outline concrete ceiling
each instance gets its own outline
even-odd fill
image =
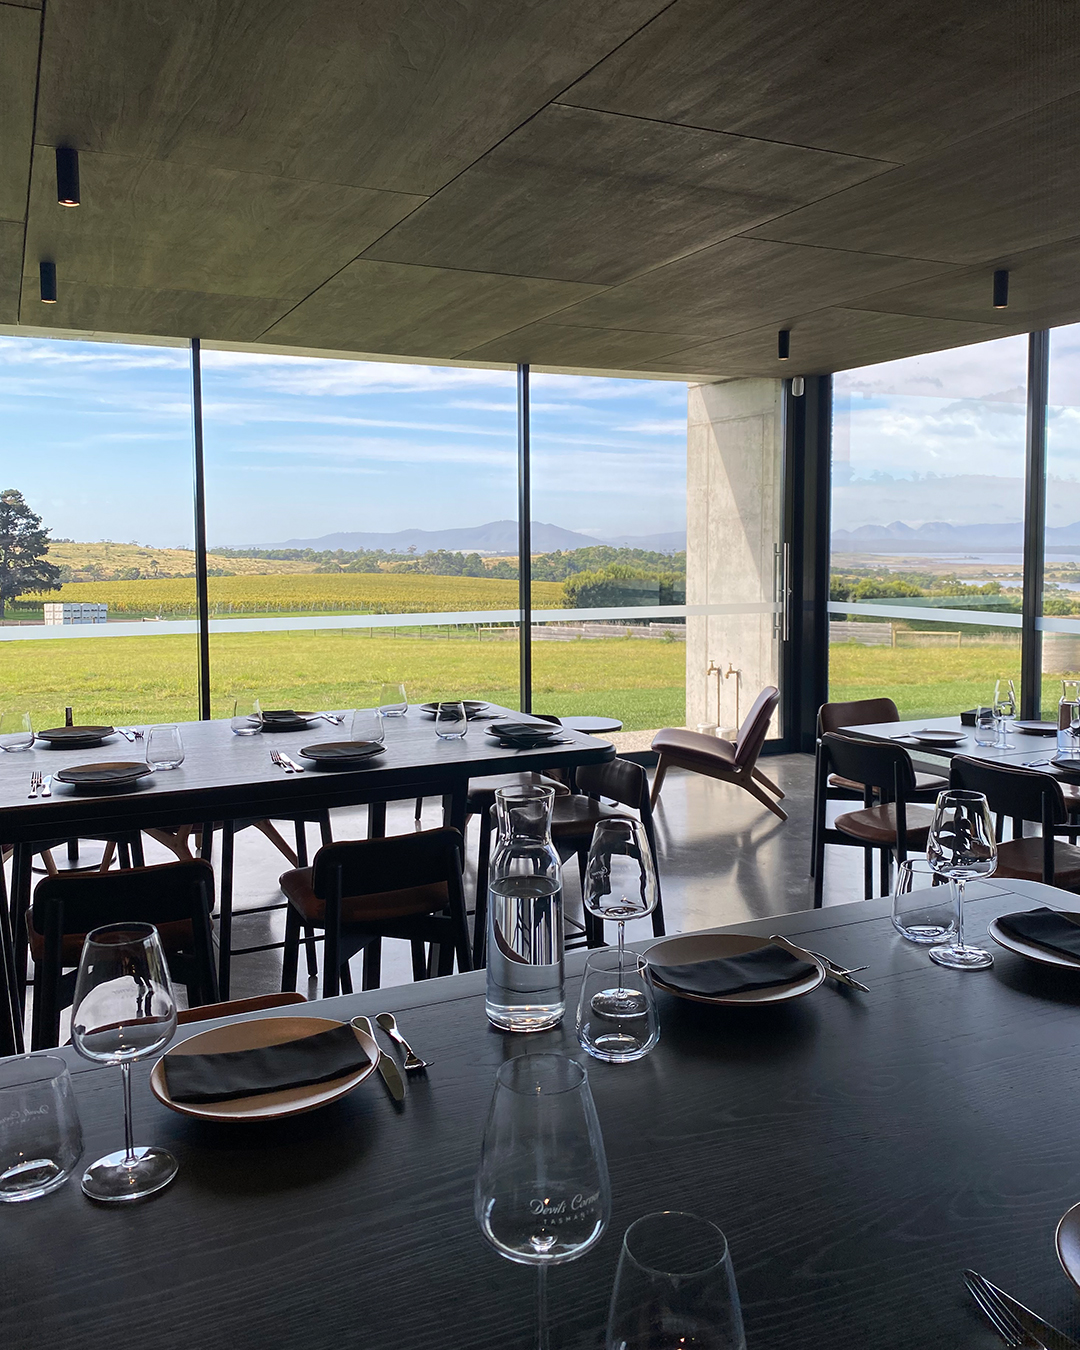
[[[1073,0],[982,0],[975,6],[916,0],[724,0],[458,0],[452,7],[423,0],[0,0],[0,326],[166,338],[411,359],[707,378],[823,372],[1080,320],[1080,26]],[[83,205],[74,210],[55,204],[54,146],[80,149]],[[38,262],[56,261],[59,303],[39,302]],[[991,273],[1011,270],[1010,308],[991,308]],[[791,362],[776,361],[776,328],[791,328]]]

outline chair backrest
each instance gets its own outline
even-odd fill
[[[377,839],[335,842],[320,848],[312,865],[312,889],[319,899],[332,899],[340,875],[341,896],[360,897],[445,883],[459,893],[462,886],[462,836],[456,828],[444,827],[439,829]]]
[[[766,686],[759,694],[738,732],[736,743],[735,764],[739,769],[751,769],[756,762],[766,738],[770,721],[779,701],[779,690],[772,686]]]
[[[819,709],[817,720],[818,735],[838,731],[847,726],[859,726],[900,721],[897,705],[890,698],[877,698],[845,702],[825,703]]]
[[[820,740],[820,773],[824,776],[836,771],[841,777],[863,784],[868,791],[876,789],[882,801],[889,801],[898,797],[906,802],[915,788],[915,776],[911,759],[906,749],[896,744],[872,741],[836,733],[825,733]]]
[[[575,779],[578,791],[590,796],[608,798],[632,809],[644,812],[649,808],[649,785],[647,775],[643,767],[630,761],[617,757],[604,763],[582,766],[576,770]]]
[[[209,916],[213,908],[214,876],[209,861],[197,859],[103,873],[64,873],[42,879],[35,889],[32,905],[33,927],[39,932],[47,935],[51,923],[58,923],[60,935],[83,933],[107,924],[129,922],[151,923],[157,926],[191,920],[196,931],[204,925],[209,940]]]
[[[952,761],[950,772],[950,785],[954,788],[980,792],[986,796],[990,811],[996,816],[1010,817],[1016,820],[1038,821],[1051,825],[1067,823],[1068,815],[1060,783],[1050,775],[1028,769],[957,756]]]

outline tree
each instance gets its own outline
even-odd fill
[[[4,618],[6,602],[27,592],[60,589],[60,569],[46,560],[50,541],[48,529],[43,527],[40,516],[34,513],[17,489],[0,490],[0,619]]]

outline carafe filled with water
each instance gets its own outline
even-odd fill
[[[1062,680],[1062,696],[1058,704],[1057,757],[1063,760],[1073,760],[1080,759],[1080,681],[1070,680]]]
[[[550,836],[554,790],[540,785],[502,788],[496,792],[498,835],[490,863],[487,929],[487,1015],[492,1025],[508,1031],[529,1032],[551,1029],[561,1021],[565,1007],[563,949],[561,865]]]

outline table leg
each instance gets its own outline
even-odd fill
[[[27,844],[16,844],[13,852],[11,898],[11,924],[15,979],[15,997],[21,1014],[25,1006],[29,950],[26,923],[26,917],[31,901],[33,849]]]
[[[228,819],[222,823],[222,857],[219,890],[220,915],[219,920],[219,996],[222,1001],[228,1001],[230,994],[232,910],[233,902],[234,841],[234,823]]]
[[[368,805],[368,839],[385,838],[386,812],[387,803],[383,802],[373,802]]]
[[[467,817],[468,779],[454,783],[451,793],[443,795],[443,825],[458,829],[464,840]]]

